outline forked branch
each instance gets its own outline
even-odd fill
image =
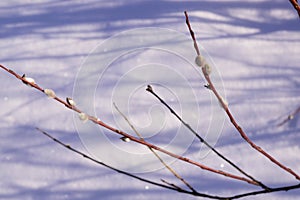
[[[177,118],[185,126],[203,143],[219,156],[248,178],[239,176],[219,170],[214,169],[192,160],[186,157],[181,156],[168,151],[146,141],[144,139],[136,130],[125,116],[124,117],[136,133],[138,137],[133,136],[109,125],[97,118],[83,112],[78,108],[76,106],[72,99],[68,98],[65,101],[58,97],[56,95],[52,89],[44,89],[37,84],[35,82],[32,78],[26,77],[25,75],[21,76],[12,70],[0,65],[0,67],[20,80],[25,84],[30,86],[36,89],[65,106],[67,108],[79,113],[79,117],[84,121],[89,120],[111,131],[142,145],[147,146],[168,169],[190,189],[188,190],[184,189],[161,178],[162,183],[150,180],[115,168],[93,158],[83,152],[76,149],[54,137],[42,130],[37,128],[38,131],[65,148],[97,164],[138,180],[163,188],[195,196],[213,199],[228,200],[243,198],[243,197],[275,192],[292,190],[300,188],[300,184],[298,184],[273,188],[268,187],[248,174],[220,153],[208,143],[193,129],[161,98],[154,92],[152,87],[148,86],[147,91],[151,93],[159,99]],[[161,159],[155,151],[158,151],[189,164],[193,165],[216,174],[225,176],[229,178],[246,182],[263,188],[261,190],[245,193],[227,197],[202,193],[200,193],[190,185]],[[196,64],[201,67],[204,76],[208,84],[207,87],[213,92],[235,128],[236,128],[243,139],[255,149],[281,168],[293,175],[296,179],[300,180],[299,175],[279,162],[260,147],[253,143],[236,121],[230,111],[228,105],[220,94],[219,94],[210,78],[211,69],[204,59],[201,55],[194,33],[191,26],[187,12],[185,12],[186,21],[190,34],[192,38],[194,47],[197,55],[196,60]],[[300,8],[297,0],[290,0],[290,1],[298,12],[300,18]],[[300,106],[296,111],[290,114],[288,118],[291,118],[300,112]]]
[[[167,169],[178,179],[186,185],[191,191],[196,192],[196,190],[183,178],[160,157],[152,148],[148,147],[149,149],[154,155],[164,166]],[[126,116],[125,114],[121,112],[117,105],[114,102],[113,104],[115,108],[128,124],[135,133],[141,140],[146,140],[143,137],[137,130]],[[161,180],[166,183],[168,183],[164,180]],[[170,184],[174,186],[176,185],[172,184]],[[177,186],[175,186],[178,188],[181,188]]]
[[[106,168],[110,169],[118,173],[128,176],[146,183],[154,185],[163,188],[175,191],[182,193],[205,198],[223,200],[228,200],[239,199],[244,197],[257,195],[261,194],[268,193],[293,190],[300,188],[300,184],[288,186],[283,187],[271,188],[267,190],[261,190],[247,193],[243,193],[241,194],[228,197],[219,196],[215,195],[211,195],[194,191],[191,191],[185,190],[165,181],[166,180],[161,180],[166,184],[162,184],[142,177],[123,171],[108,165],[98,160],[93,158],[85,153],[74,148],[70,145],[65,143],[49,134],[49,133],[38,128],[36,128],[39,132],[51,139],[56,143],[73,152],[85,158],[86,159],[91,161]]]
[[[239,167],[223,155],[212,146],[203,138],[187,123],[177,114],[175,110],[170,107],[158,94],[154,91],[152,86],[150,85],[149,84],[146,90],[147,91],[157,98],[163,105],[167,107],[172,114],[196,137],[199,141],[205,145],[217,155],[222,159],[228,163],[237,170],[244,175],[254,181],[264,189],[270,189],[266,185],[259,181],[254,178]]]
[[[73,152],[84,157],[85,158],[97,164],[112,170],[116,172],[120,173],[138,180],[160,187],[167,189],[176,191],[182,193],[190,194],[196,196],[204,197],[212,199],[223,199],[222,197],[218,196],[210,195],[196,192],[195,190],[191,192],[178,187],[163,180],[162,182],[166,183],[167,185],[156,182],[133,174],[113,167],[106,164],[98,160],[93,158],[85,153],[74,148],[70,145],[65,143],[58,139],[54,137],[45,131],[38,128],[36,128],[39,132],[51,139],[56,143]]]

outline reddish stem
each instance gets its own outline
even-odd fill
[[[299,0],[289,0],[290,2],[298,13],[299,19],[300,17],[300,7],[298,1]]]
[[[107,124],[95,117],[88,115],[87,114],[88,119],[96,124],[97,124],[105,128],[125,137],[129,138],[130,140],[161,152],[166,154],[172,157],[183,161],[199,167],[202,169],[234,179],[247,182],[247,183],[255,185],[259,185],[255,181],[242,177],[235,175],[219,170],[214,169],[197,162],[185,157],[181,156],[178,155],[163,149],[157,146],[147,142],[143,140],[132,136]],[[1,65],[0,66],[0,67],[16,77],[16,78],[38,90],[44,93],[44,89],[39,86],[35,83],[28,82],[25,77],[23,77],[19,75],[10,69],[7,68]],[[68,108],[76,112],[81,113],[82,113],[82,111],[74,106],[69,105],[68,103],[56,96],[55,95],[54,99]]]
[[[210,88],[218,99],[229,118],[231,122],[238,131],[243,139],[255,149],[261,153],[266,157],[272,162],[279,166],[281,168],[293,175],[296,179],[300,180],[300,178],[298,174],[296,173],[291,169],[282,164],[269,154],[260,147],[258,146],[253,142],[251,140],[243,130],[238,124],[231,113],[227,105],[227,104],[224,103],[223,99],[218,93],[210,79],[209,75],[206,74],[205,77],[211,88]]]
[[[260,147],[253,143],[243,130],[238,124],[235,120],[228,107],[227,103],[225,103],[222,97],[217,91],[212,82],[209,75],[204,67],[200,67],[202,68],[202,72],[205,78],[208,83],[209,89],[211,89],[214,94],[215,95],[228,116],[231,122],[240,134],[242,138],[256,150],[262,154],[266,157],[272,162],[284,170],[293,175],[296,179],[300,180],[300,176],[291,169],[285,166],[278,161]],[[194,43],[194,44],[197,43],[189,21],[189,18],[187,13],[185,10],[186,22],[188,27],[191,34],[192,39]],[[194,45],[196,51],[198,56],[200,56],[198,46],[199,45]]]

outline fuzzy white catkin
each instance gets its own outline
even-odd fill
[[[76,104],[74,100],[68,97],[66,99],[67,103],[71,106],[75,106]]]
[[[54,98],[56,96],[54,91],[51,89],[44,89],[44,93],[50,98]]]
[[[208,64],[206,64],[202,67],[204,71],[208,76],[210,74],[212,70],[211,69],[210,65]]]
[[[198,55],[195,59],[195,63],[200,67],[204,66],[204,65],[206,62],[204,58],[200,55]]]
[[[30,83],[33,84],[35,84],[35,80],[32,78],[28,77],[24,77],[24,81],[25,80]],[[27,83],[23,81],[23,84],[24,82],[27,86],[31,87],[32,86]]]
[[[125,142],[130,142],[131,141],[130,138],[123,136],[125,137],[121,137],[120,139]]]
[[[209,75],[211,72],[212,71],[210,66],[205,60],[205,58],[200,55],[198,55],[195,59],[195,63],[200,67],[203,69],[205,74]]]
[[[84,113],[79,113],[79,119],[84,122],[86,122],[88,120],[88,116]]]

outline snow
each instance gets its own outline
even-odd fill
[[[131,1],[119,0],[115,1],[97,0],[77,1],[15,0],[0,2],[0,32],[1,64],[33,79],[41,86],[50,90],[63,99],[74,96],[77,105],[89,113],[112,125],[132,133],[131,129],[113,107],[112,100],[126,113],[133,123],[149,141],[177,150],[187,156],[208,166],[238,174],[233,168],[192,139],[192,135],[187,136],[183,147],[181,133],[186,131],[175,118],[154,98],[144,90],[147,83],[152,83],[155,90],[210,142],[221,152],[252,175],[270,186],[278,186],[296,184],[294,177],[275,166],[252,149],[243,141],[224,115],[211,93],[203,87],[205,83],[199,69],[191,67],[196,57],[185,23],[183,10],[189,11],[190,20],[199,42],[212,59],[212,78],[226,99],[233,114],[252,140],[287,166],[300,174],[299,117],[281,127],[275,126],[300,104],[300,71],[298,66],[300,49],[299,18],[288,1],[253,0],[249,1],[186,1],[166,0],[148,1],[137,0]],[[84,123],[69,110],[41,93],[25,85],[4,71],[0,71],[0,101],[1,105],[0,114],[0,199],[163,199],[202,199],[156,187],[111,171],[88,161],[59,146],[39,133],[35,128],[39,127],[72,146],[128,170],[135,170],[141,175],[158,181],[162,178],[178,185],[183,185],[157,162],[149,162],[147,168],[143,168],[152,155],[144,148],[119,140],[120,136],[99,128],[88,122]],[[172,167],[200,192],[223,195],[232,195],[259,189],[248,184],[228,179],[171,159]],[[248,197],[243,199],[297,199],[300,194],[299,190]],[[115,36],[134,30],[142,30],[141,34],[125,40]],[[137,49],[139,43],[130,43],[139,39],[142,44],[156,42],[156,49]],[[109,65],[103,77],[99,79],[100,64],[107,58]],[[90,81],[81,73],[84,66],[88,66],[91,62],[95,75],[89,70]],[[138,168],[125,155],[136,157],[145,157]],[[133,48],[109,61],[112,52],[122,52],[126,48]],[[90,58],[98,52],[99,66]],[[112,156],[116,148],[119,153],[119,160]],[[101,133],[106,142],[97,138],[96,133]],[[118,39],[106,47],[112,36]],[[160,33],[152,35],[154,29]],[[148,36],[143,30],[150,30]],[[103,54],[96,51],[102,48]]]

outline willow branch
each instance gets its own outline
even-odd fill
[[[300,113],[300,105],[299,107],[287,116],[282,122],[277,125],[277,126],[281,126],[291,120],[294,119],[295,116]]]
[[[299,19],[300,17],[300,6],[298,2],[298,0],[289,0],[291,4],[292,4],[294,8],[298,13]]]
[[[56,143],[73,152],[85,158],[86,159],[91,161],[106,168],[110,169],[118,173],[131,177],[140,181],[144,182],[163,188],[171,190],[196,196],[209,198],[212,199],[225,199],[225,198],[218,196],[210,195],[202,193],[199,193],[195,191],[188,191],[178,187],[176,185],[169,183],[164,180],[161,181],[165,183],[168,185],[163,184],[144,178],[125,171],[117,169],[102,162],[93,158],[85,153],[81,151],[76,149],[69,145],[54,137],[45,131],[40,129],[41,128],[36,128],[39,132],[51,139]]]
[[[170,171],[173,175],[187,186],[191,191],[196,192],[196,190],[184,179],[172,168],[155,152],[152,148],[148,147],[149,149],[160,162]],[[115,108],[128,124],[135,133],[141,140],[146,140],[143,137],[137,130],[126,116],[124,113],[123,114],[114,102],[113,104]],[[181,188],[177,186],[173,184],[171,184],[179,188]],[[166,183],[168,182],[164,181],[162,181]]]
[[[135,142],[161,152],[174,158],[178,159],[182,161],[198,167],[202,169],[210,172],[228,177],[233,179],[242,181],[246,182],[250,184],[257,185],[257,183],[249,179],[229,173],[221,170],[217,170],[190,159],[186,157],[182,156],[176,154],[159,147],[153,144],[147,142],[122,131],[113,127],[109,125],[97,118],[93,116],[87,114],[83,112],[74,105],[69,102],[70,101],[65,101],[54,94],[50,97],[62,104],[66,107],[80,114],[81,115],[79,115],[82,120],[89,120],[93,122],[98,125],[102,126],[104,128],[120,135],[126,137]],[[23,76],[21,76],[12,70],[0,65],[0,69],[1,68],[13,75],[18,79],[22,81],[23,83],[32,87],[38,90],[43,93],[45,93],[45,89],[42,88],[34,82],[29,81],[27,77]]]
[[[227,158],[219,152],[212,146],[203,138],[187,123],[176,113],[176,111],[169,106],[153,89],[151,85],[148,85],[146,90],[152,94],[154,96],[166,107],[167,107],[170,112],[195,136],[199,139],[199,141],[205,145],[216,154],[221,158],[224,160],[241,173],[249,178],[254,181],[264,189],[269,189],[268,187],[261,182],[257,180],[243,170]]]
[[[229,200],[238,199],[249,196],[253,196],[263,194],[278,192],[283,191],[287,192],[288,191],[298,189],[300,188],[300,184],[296,184],[296,185],[287,186],[274,188],[270,188],[269,190],[263,190],[257,191],[246,193],[241,194],[229,197],[226,198]]]
[[[298,180],[300,180],[300,176],[291,169],[285,166],[265,151],[260,147],[250,140],[250,139],[243,130],[239,124],[238,124],[233,116],[230,111],[228,105],[220,94],[219,94],[210,78],[209,71],[209,66],[205,61],[202,63],[197,63],[197,65],[200,65],[203,74],[205,78],[208,83],[209,88],[214,94],[218,100],[220,104],[226,113],[234,127],[235,127],[240,134],[243,139],[252,147],[263,155],[267,158],[272,162],[287,172],[291,174]],[[192,29],[189,20],[187,12],[185,10],[186,22],[188,27],[190,31],[192,33]],[[195,36],[191,35],[192,38],[194,43],[197,43]],[[197,57],[201,57],[200,53],[198,55],[199,49],[196,49],[197,55]],[[202,60],[203,62],[203,59],[199,59]]]
[[[71,151],[72,152],[81,156],[84,158],[104,167],[112,170],[116,172],[127,176],[138,180],[143,182],[157,186],[163,188],[191,195],[196,196],[212,199],[224,200],[228,200],[239,199],[248,196],[252,196],[261,194],[277,192],[282,191],[286,191],[298,189],[300,188],[300,184],[288,186],[273,188],[266,190],[255,191],[236,195],[229,197],[224,197],[215,195],[211,195],[197,192],[193,192],[185,190],[182,189],[173,184],[166,181],[162,179],[161,181],[168,185],[166,185],[147,179],[118,169],[108,165],[100,161],[95,159],[81,151],[78,150],[65,143],[54,137],[45,131],[42,130],[38,128],[36,128],[38,131],[52,140],[56,143]]]

